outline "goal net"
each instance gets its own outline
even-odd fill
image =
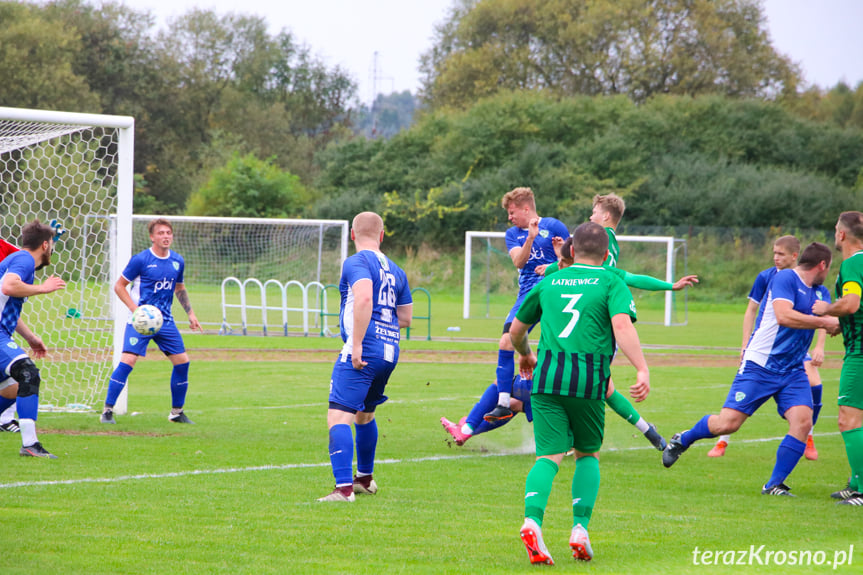
[[[185,262],[184,279],[195,314],[205,330],[230,334],[243,333],[242,325],[246,334],[281,333],[285,331],[265,329],[260,286],[266,285],[264,292],[271,322],[282,327],[281,314],[274,311],[283,307],[297,310],[303,307],[303,290],[295,286],[314,284],[314,289],[309,290],[308,308],[320,309],[321,286],[338,285],[342,263],[347,256],[349,223],[345,220],[319,220],[166,216],[174,228],[173,250],[181,255]],[[151,247],[147,226],[156,215],[133,215],[133,254]],[[175,299],[173,313],[180,329],[188,328],[185,312]],[[301,328],[303,318],[299,311],[288,315],[289,327]],[[245,294],[240,293],[242,284],[250,279],[254,280]],[[338,300],[336,289],[331,296],[337,310]],[[279,287],[289,282],[292,287],[283,291]],[[316,322],[319,318],[319,312],[308,316]],[[238,280],[226,282],[227,277]]]
[[[65,280],[66,288],[50,294],[31,297],[24,306],[21,318],[44,342],[48,350],[47,358],[36,361],[41,371],[40,408],[44,410],[88,410],[100,403],[115,360],[119,359],[121,336],[113,319],[118,312],[111,288],[121,260],[128,259],[131,247],[133,118],[0,108],[0,237],[19,246],[22,226],[36,218],[47,224],[56,219],[68,230],[57,243],[50,267],[36,273],[37,284],[53,273]],[[19,343],[27,350],[26,342],[19,338]],[[93,220],[92,215],[104,216]]]
[[[465,238],[465,261],[463,307],[463,319],[486,318],[504,319],[514,303],[518,288],[518,275],[505,246],[505,232],[467,231]],[[668,236],[625,236],[617,236],[621,249],[621,255],[618,267],[634,274],[642,274],[673,282],[686,273],[686,241]],[[688,319],[686,292],[650,292],[632,289],[638,310],[639,322],[672,325],[684,325]]]

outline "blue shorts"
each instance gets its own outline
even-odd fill
[[[531,392],[533,384],[533,380],[526,380],[517,375],[514,380],[513,384],[512,397],[523,402],[523,410],[528,422],[533,422],[533,417],[531,401]]]
[[[123,353],[131,353],[142,357],[146,356],[146,352],[150,341],[154,341],[162,352],[167,356],[180,354],[185,352],[184,344],[180,333],[176,326],[175,322],[165,322],[160,330],[156,335],[148,336],[140,334],[135,330],[131,324],[126,325],[124,337]]]
[[[514,305],[509,312],[505,320],[502,333],[503,334],[509,333],[512,323],[517,313],[527,294],[519,295]],[[529,334],[537,324],[535,323],[530,326],[528,332]]]
[[[353,413],[360,412],[373,413],[377,406],[389,399],[384,394],[385,388],[398,360],[397,348],[394,361],[390,362],[380,358],[364,358],[368,365],[359,370],[355,369],[352,364],[350,355],[344,356],[340,355],[334,366],[331,377],[329,398],[330,408],[339,409]]]
[[[29,357],[27,353],[13,340],[4,336],[0,338],[0,367],[6,376],[10,376],[10,369],[13,363],[21,359]]]
[[[801,364],[800,368],[784,374],[779,374],[765,369],[751,361],[745,361],[739,370],[733,382],[723,407],[737,410],[750,416],[771,397],[775,400],[779,414],[783,416],[788,409],[795,406],[802,406],[813,407],[811,392],[807,375]]]

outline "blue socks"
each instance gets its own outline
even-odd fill
[[[173,408],[181,408],[184,406],[188,385],[189,362],[173,366],[170,384]]]
[[[813,428],[817,420],[822,407],[822,397],[823,387],[824,386],[820,385],[810,387],[813,403]]]
[[[496,370],[496,379],[499,393],[503,393],[512,394],[512,383],[515,375],[514,356],[514,351],[499,350],[498,363]]]
[[[369,423],[361,425],[355,423],[356,437],[357,461],[357,469],[358,473],[371,475],[373,473],[375,452],[378,439],[378,429],[376,419],[372,419]]]
[[[473,407],[467,417],[466,422],[474,430],[474,434],[481,433],[478,430],[484,422],[483,416],[494,409],[498,401],[498,386],[492,383],[485,391],[478,402]]]
[[[347,485],[353,485],[352,471],[353,449],[353,439],[350,426],[346,424],[337,424],[330,428],[329,433],[329,452],[333,474],[335,479],[336,486]]]
[[[30,419],[36,422],[38,415],[39,396],[35,394],[23,397],[19,396],[16,399],[16,411],[17,409],[19,419]]]
[[[800,458],[804,453],[806,444],[790,435],[786,435],[781,442],[777,451],[775,467],[766,487],[772,487],[784,482],[793,470]]]
[[[706,415],[690,429],[682,433],[680,439],[684,447],[688,447],[697,440],[716,437],[716,436],[711,433],[708,426],[708,420],[711,415]]]
[[[115,369],[110,378],[105,404],[113,407],[116,403],[117,399],[125,386],[129,375],[133,369],[130,365],[120,362]]]

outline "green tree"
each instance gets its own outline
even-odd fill
[[[283,171],[273,164],[272,160],[260,160],[252,154],[243,156],[235,155],[224,167],[213,171],[207,183],[190,197],[187,209],[187,215],[237,217],[296,217],[302,214],[310,198],[308,193],[297,176]]]
[[[795,94],[800,77],[796,66],[772,48],[759,2],[748,0],[463,0],[437,29],[434,47],[422,57],[423,97],[431,107],[450,106],[463,107],[500,90],[546,90],[558,95],[624,94],[637,101],[643,101],[655,94],[690,94],[720,93],[732,96],[767,97]]]
[[[0,2],[0,97],[0,105],[13,107],[90,112],[100,112],[98,96],[91,91],[84,77],[77,74],[74,69],[75,56],[81,49],[81,40],[75,29],[68,29],[59,22],[48,19],[38,7],[14,2]]]

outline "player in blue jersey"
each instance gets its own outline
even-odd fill
[[[513,417],[492,422],[484,421],[483,416],[488,410],[488,406],[496,401],[498,397],[498,387],[496,383],[492,383],[487,388],[479,400],[473,407],[467,416],[462,417],[458,423],[453,422],[442,416],[440,422],[453,439],[456,445],[462,446],[472,437],[501,427],[514,419]],[[529,379],[524,379],[516,373],[512,386],[512,395],[510,401],[510,408],[514,414],[524,413],[528,422],[533,422],[530,395],[533,381]]]
[[[554,238],[566,239],[570,235],[567,227],[557,219],[541,217],[537,214],[534,194],[530,188],[520,187],[512,190],[502,197],[502,207],[507,211],[509,220],[514,225],[506,231],[505,241],[508,252],[515,266],[519,271],[518,285],[519,289],[517,298],[504,323],[502,336],[499,341],[498,364],[496,370],[496,380],[498,387],[498,403],[492,410],[484,415],[485,421],[492,423],[513,417],[514,413],[510,408],[510,400],[512,393],[512,384],[515,372],[514,351],[509,335],[509,331],[516,313],[528,292],[544,277],[536,272],[537,266],[543,266],[558,261],[554,249]]]
[[[803,250],[795,268],[778,271],[769,286],[767,296],[762,302],[754,331],[722,409],[718,415],[705,415],[690,429],[674,435],[663,453],[662,460],[665,467],[671,467],[688,447],[698,440],[736,432],[746,420],[765,402],[772,397],[776,403],[780,414],[789,422],[789,432],[780,443],[773,472],[762,488],[762,494],[790,496],[790,488],[784,483],[805,451],[806,438],[812,426],[813,402],[803,362],[812,341],[814,329],[823,329],[834,334],[838,326],[837,318],[812,316],[812,307],[817,300],[829,300],[829,291],[822,285],[829,271],[832,255],[828,246],[813,242]]]
[[[123,349],[120,361],[111,376],[103,411],[100,417],[101,423],[116,424],[113,408],[131,373],[139,356],[145,356],[149,342],[153,340],[173,365],[170,383],[172,406],[169,421],[177,423],[193,423],[184,412],[185,399],[188,387],[189,359],[184,346],[183,340],[172,315],[172,303],[175,296],[187,314],[191,330],[203,330],[192,309],[184,281],[184,258],[170,249],[173,242],[173,228],[170,222],[162,217],[151,221],[148,226],[151,247],[133,256],[115,284],[114,292],[131,312],[125,329]],[[137,305],[151,304],[161,311],[164,322],[158,334],[151,336],[140,335],[131,324],[131,315]]]
[[[761,303],[775,274],[780,270],[794,267],[800,252],[800,241],[791,234],[776,239],[773,246],[773,258],[774,266],[759,272],[748,296],[749,301],[744,315],[741,354],[741,361],[751,337]],[[822,385],[818,367],[823,364],[826,335],[825,330],[817,330],[815,347],[805,360],[804,365],[810,384],[810,389],[813,399],[813,428],[817,421],[822,405]],[[716,444],[708,453],[708,457],[720,457],[724,455],[730,439],[730,435],[721,435]],[[811,430],[806,441],[804,458],[817,461],[818,455]]]
[[[380,251],[385,229],[381,217],[372,211],[357,214],[352,223],[351,236],[358,252],[344,261],[340,281],[340,329],[344,345],[332,371],[327,418],[329,433],[329,451],[336,489],[317,501],[355,501],[355,493],[375,494],[379,488],[373,478],[374,459],[378,437],[375,413],[376,407],[386,401],[385,387],[398,362],[399,352],[400,328],[410,326],[412,315],[412,298],[405,272]],[[354,441],[350,426],[352,422],[356,432],[357,472],[352,478]]]
[[[36,422],[38,414],[39,394],[41,379],[39,370],[26,352],[15,343],[12,335],[17,332],[29,345],[36,359],[44,357],[47,351],[43,341],[30,330],[20,319],[23,304],[31,296],[50,293],[65,287],[65,283],[60,277],[50,276],[40,285],[34,284],[36,270],[50,264],[54,246],[54,229],[37,221],[26,224],[22,230],[22,249],[6,257],[0,264],[0,365],[5,375],[12,378],[18,384],[16,404],[22,441],[21,456],[56,458],[41,445],[36,434]]]
[[[15,405],[17,396],[18,384],[11,376],[4,379],[0,380],[0,432],[11,432],[16,433],[20,432],[19,422],[15,419]],[[11,254],[19,251],[18,247],[0,238],[0,262]],[[67,231],[55,218],[49,225],[54,231],[53,242],[58,242]]]

